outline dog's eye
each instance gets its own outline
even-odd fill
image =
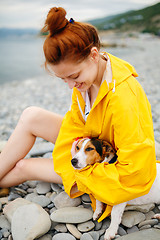
[[[79,150],[80,149],[79,146],[76,146],[76,150]]]
[[[86,151],[91,151],[95,149],[91,147],[90,147],[89,147],[84,150]]]

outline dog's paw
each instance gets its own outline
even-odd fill
[[[102,214],[102,212],[96,211],[95,211],[93,215],[93,220],[98,220]]]
[[[115,229],[111,228],[108,228],[105,233],[104,238],[104,240],[112,240],[115,236],[117,232],[116,233]]]
[[[153,216],[153,218],[158,219],[160,220],[160,213],[156,214]]]

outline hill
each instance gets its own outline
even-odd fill
[[[95,19],[88,22],[90,23],[97,27],[98,30],[109,30],[130,31],[136,31],[146,33],[144,32],[152,33],[156,35],[160,35],[160,2],[156,4],[139,10],[131,11],[120,14],[107,17],[99,19]]]

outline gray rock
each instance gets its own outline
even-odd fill
[[[7,142],[8,141],[0,141],[0,151],[1,153],[3,149]]]
[[[121,236],[128,234],[127,233],[120,225],[118,229],[118,234]]]
[[[34,193],[30,193],[25,196],[25,199],[31,202],[32,202],[35,197],[39,195],[38,194],[33,192]]]
[[[85,233],[81,236],[80,240],[93,240],[93,239],[89,233]]]
[[[57,184],[55,183],[51,183],[51,186],[52,190],[56,192],[57,194],[63,191],[61,187]]]
[[[91,204],[91,200],[88,194],[83,194],[81,198],[82,198],[82,202],[85,204]]]
[[[154,225],[154,228],[160,229],[160,223],[156,224],[158,225]]]
[[[47,158],[52,159],[52,152],[47,152],[49,153],[45,153],[43,156],[43,158]]]
[[[125,209],[125,211],[132,210],[139,211],[145,213],[146,213],[154,209],[155,205],[156,204],[152,203],[150,204],[136,205],[127,206]]]
[[[94,240],[98,240],[99,238],[99,233],[95,231],[93,231],[89,232],[89,233],[93,239]]]
[[[65,224],[57,224],[54,228],[57,232],[66,233],[67,232],[67,228]]]
[[[48,232],[51,226],[51,222],[48,214],[42,207],[36,204],[32,203],[30,204],[21,206],[17,209],[13,215],[12,220],[11,227],[13,239],[20,240],[27,240],[34,239],[43,235]]]
[[[11,223],[13,215],[17,209],[21,206],[28,205],[26,204],[30,204],[32,203],[27,200],[22,198],[19,198],[15,200],[9,203],[9,204],[4,207],[3,212],[6,217],[10,223]]]
[[[69,197],[67,193],[63,191],[64,192],[60,192],[54,199],[54,203],[56,207],[56,208],[60,209],[58,208],[71,207],[75,207],[81,204],[81,200],[80,197],[75,198],[73,199]]]
[[[155,214],[153,211],[151,211],[145,214],[146,220],[152,219]]]
[[[2,203],[0,201],[0,212],[2,209]]]
[[[101,229],[102,225],[102,220],[101,222],[95,221],[95,230],[97,231]]]
[[[66,224],[66,226],[70,233],[75,237],[77,238],[75,239],[80,239],[82,235],[78,230],[76,226],[72,224]]]
[[[28,181],[26,182],[29,187],[31,188],[35,188],[38,182],[39,181]]]
[[[78,224],[78,226],[77,227],[80,232],[86,232],[90,231],[94,228],[95,224],[91,221],[89,221],[82,223]]]
[[[37,239],[38,240],[52,240],[52,236],[49,234],[47,234]]]
[[[155,142],[155,145],[156,155],[159,160],[160,158],[160,142],[159,144],[156,140]]]
[[[40,143],[36,143],[33,147],[29,153],[31,156],[32,157],[41,156],[48,152],[51,152],[53,150],[54,146],[55,145],[49,142],[38,142]]]
[[[131,227],[133,228],[128,228],[127,231],[128,234],[133,233],[139,231],[138,227],[136,226]]]
[[[128,212],[124,212],[121,223],[125,226],[129,228],[130,228],[139,223],[140,223],[140,222],[145,220],[145,215],[143,213],[135,211],[126,211]]]
[[[44,194],[48,193],[51,189],[51,184],[46,182],[39,182],[36,187],[36,189],[38,194]]]
[[[141,230],[143,231],[136,232],[123,236],[117,239],[120,240],[144,240],[142,239],[150,240],[159,240],[160,238],[160,230],[156,229],[154,229],[150,228],[152,229]]]
[[[50,205],[51,200],[47,197],[43,195],[38,195],[40,196],[35,196],[32,200],[32,202],[39,204],[41,207],[46,207],[49,203]]]
[[[143,225],[143,226],[138,229],[141,230],[152,228],[151,227],[151,225],[147,224],[149,225]]]
[[[2,228],[4,228],[8,230],[12,229],[11,228],[11,226],[9,222],[5,216],[4,215],[0,215],[0,228],[4,229]]]
[[[158,223],[158,219],[149,219],[151,220],[146,220],[139,223],[138,226],[140,228],[145,225],[149,225],[153,226],[157,224]]]
[[[0,239],[2,239],[3,235],[0,229]]]
[[[93,212],[91,210],[83,208],[73,207],[68,207],[66,208],[62,208],[58,209],[51,214],[51,216],[50,216],[52,221],[56,222],[69,223],[73,223],[73,224],[85,222],[93,218]]]
[[[52,239],[53,240],[76,240],[76,238],[70,234],[68,233],[61,233],[54,235]]]

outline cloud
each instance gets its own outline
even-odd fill
[[[26,0],[0,0],[0,27],[25,28],[25,27],[40,28],[42,27],[49,9],[54,6],[59,6],[64,7],[67,11],[67,18],[73,17],[75,20],[80,21],[102,17],[111,15],[123,12],[130,10],[139,9],[152,4],[153,4],[159,1],[147,0],[98,0],[100,1],[94,0],[80,0],[82,1],[76,0]]]

